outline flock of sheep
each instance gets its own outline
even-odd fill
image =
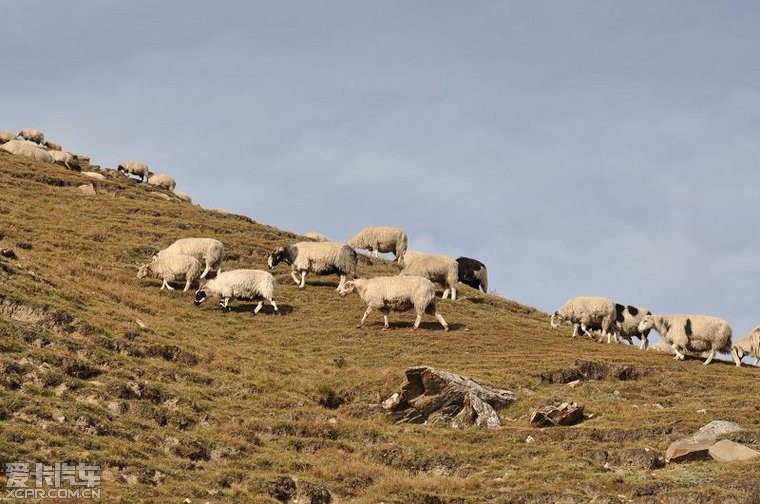
[[[361,327],[372,310],[379,310],[384,316],[384,329],[389,328],[388,315],[390,311],[406,311],[414,309],[416,318],[413,329],[417,330],[425,313],[434,316],[446,331],[449,326],[437,310],[434,282],[441,284],[444,290],[443,298],[456,299],[456,283],[461,282],[487,292],[487,270],[484,264],[474,259],[462,257],[456,260],[448,256],[407,251],[408,235],[400,228],[388,226],[376,226],[363,229],[345,244],[331,242],[319,233],[306,233],[311,240],[278,247],[268,257],[267,264],[271,270],[281,263],[289,264],[293,281],[301,288],[305,287],[307,274],[339,275],[337,290],[341,297],[355,291],[368,306],[357,327]],[[174,289],[169,282],[184,280],[184,292],[196,281],[201,283],[195,294],[195,302],[198,306],[210,297],[220,297],[220,307],[228,311],[230,299],[252,300],[258,302],[253,314],[259,313],[265,300],[279,313],[275,300],[276,281],[270,272],[253,269],[240,269],[221,272],[221,264],[224,254],[224,246],[220,241],[210,238],[183,238],[155,254],[150,262],[140,267],[137,278],[153,277],[162,279],[162,288]],[[369,249],[376,257],[381,253],[392,252],[402,267],[400,275],[369,278],[357,278],[357,254],[355,249]],[[217,273],[213,279],[201,282],[212,269]]]
[[[600,342],[606,335],[608,343],[622,338],[631,343],[634,337],[640,340],[640,349],[646,349],[648,345],[648,335],[652,329],[656,330],[673,351],[677,360],[683,360],[686,354],[706,355],[705,365],[709,364],[717,353],[731,353],[736,366],[741,366],[741,359],[746,355],[754,357],[756,366],[760,363],[760,326],[756,327],[746,335],[732,345],[732,330],[727,322],[717,317],[695,314],[691,315],[679,314],[657,315],[644,308],[616,303],[610,299],[603,297],[574,297],[558,308],[551,317],[550,324],[555,329],[565,322],[573,324],[573,337],[577,337],[579,327],[584,334],[592,338],[597,332]]]
[[[30,158],[38,161],[57,164],[65,167],[70,170],[81,171],[80,160],[89,161],[89,157],[71,153],[62,149],[61,145],[50,141],[46,141],[42,131],[32,128],[25,128],[16,133],[9,131],[0,131],[0,150],[16,155]],[[147,164],[140,161],[124,161],[118,165],[117,171],[121,173],[135,175],[142,181],[151,185],[174,191],[176,184],[175,180],[169,175],[151,172]],[[190,198],[187,194],[180,192],[173,192],[181,200],[190,202]],[[91,178],[99,178],[96,173],[90,173]]]
[[[487,293],[487,269],[483,263],[473,258],[426,254],[407,250],[408,238],[402,229],[390,225],[364,228],[345,244],[331,242],[318,232],[305,233],[310,240],[277,248],[267,257],[270,270],[282,262],[291,266],[291,278],[303,289],[308,272],[323,275],[337,274],[340,278],[337,290],[341,297],[355,291],[368,306],[357,327],[362,327],[371,310],[379,310],[384,316],[384,330],[389,327],[388,314],[391,310],[404,311],[414,309],[416,318],[413,328],[418,329],[423,313],[433,315],[447,331],[449,326],[436,309],[434,282],[443,286],[443,298],[457,299],[456,284],[460,282]],[[760,325],[732,345],[732,328],[722,319],[705,315],[656,315],[643,308],[620,304],[603,297],[574,297],[554,312],[549,323],[554,328],[565,322],[573,323],[573,337],[578,336],[578,329],[591,338],[596,333],[609,341],[640,339],[639,349],[647,349],[649,331],[656,330],[675,353],[675,359],[683,360],[688,353],[706,355],[705,365],[710,363],[717,352],[731,353],[737,367],[745,355],[755,357],[755,365],[760,364]],[[185,280],[184,291],[207,276],[210,270],[216,270],[216,277],[201,284],[195,295],[195,302],[198,306],[211,296],[220,297],[220,307],[227,310],[230,299],[247,299],[259,301],[253,313],[259,313],[265,300],[279,313],[275,300],[276,281],[267,271],[251,269],[220,271],[225,248],[219,240],[208,238],[183,238],[156,254],[151,262],[139,267],[138,278],[152,277],[162,279],[162,288],[174,289],[170,282]],[[0,150],[44,162],[55,163],[72,170],[80,170],[79,161],[90,159],[63,150],[59,144],[45,140],[42,131],[26,127],[18,132],[0,131]],[[377,257],[379,253],[393,253],[402,269],[398,276],[367,278],[356,278],[357,255],[354,249],[367,249]],[[173,192],[177,183],[168,175],[152,172],[145,162],[131,160],[119,163],[117,172],[138,177],[141,181]],[[186,193],[174,192],[181,200],[191,201]]]

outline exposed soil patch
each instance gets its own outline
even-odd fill
[[[574,368],[568,368],[545,372],[538,375],[543,383],[568,383],[577,380],[596,380],[615,379],[623,381],[631,380],[635,380],[650,374],[650,370],[646,369],[642,370],[637,368],[631,364],[613,364],[601,362],[587,361],[576,361]]]

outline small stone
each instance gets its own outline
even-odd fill
[[[567,387],[574,388],[580,384],[580,380],[578,379],[567,383]]]
[[[532,436],[528,436],[525,440],[525,443],[530,445],[535,444],[535,440]]]
[[[338,424],[337,418],[333,417],[327,420],[328,424],[333,425],[333,426]]]
[[[705,414],[707,413],[707,409],[700,409],[695,411],[697,412],[695,413],[701,414]]]
[[[149,328],[148,325],[141,320],[139,319],[135,319],[136,324],[141,328],[141,329],[146,330]]]
[[[399,404],[400,400],[400,395],[399,393],[395,393],[390,397],[382,402],[382,407],[387,410],[391,410],[392,409]]]
[[[79,191],[84,194],[87,195],[92,195],[96,194],[96,192],[92,184],[84,184],[79,186],[78,187]]]
[[[721,462],[730,462],[750,460],[755,458],[760,457],[760,452],[757,451],[735,442],[728,440],[721,440],[709,448],[709,455],[714,459]]]

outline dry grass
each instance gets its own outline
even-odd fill
[[[284,265],[276,268],[282,317],[273,315],[270,307],[253,317],[251,306],[235,301],[231,313],[221,313],[212,302],[194,308],[191,293],[159,291],[160,281],[136,280],[136,268],[154,251],[183,236],[212,236],[224,241],[229,255],[224,267],[265,268],[266,255],[274,246],[295,241],[296,236],[242,217],[207,211],[192,205],[160,199],[140,185],[117,176],[96,184],[97,196],[80,195],[75,186],[89,181],[62,168],[27,162],[0,152],[0,248],[14,249],[19,260],[0,259],[0,294],[7,306],[0,319],[0,405],[2,459],[50,463],[63,460],[94,461],[105,466],[103,495],[108,501],[173,500],[275,502],[277,483],[284,475],[328,489],[343,502],[618,502],[621,496],[634,501],[758,502],[760,461],[733,465],[704,462],[649,470],[626,463],[628,454],[645,449],[662,454],[670,441],[714,419],[736,421],[754,433],[760,432],[760,397],[755,390],[759,370],[718,363],[704,368],[699,361],[675,363],[667,357],[570,337],[569,330],[550,331],[546,313],[463,287],[464,300],[440,302],[440,310],[453,329],[445,334],[430,316],[419,331],[411,333],[412,314],[392,314],[392,330],[381,332],[382,316],[373,313],[363,329],[354,329],[364,307],[356,295],[341,299],[335,292],[337,277],[309,278],[306,290],[295,288]],[[492,430],[452,430],[441,427],[391,424],[377,409],[377,403],[399,389],[405,368],[420,363],[448,370],[517,392],[518,402],[501,412],[506,426]],[[635,380],[606,379],[582,382],[578,387],[541,382],[540,373],[573,368],[577,360],[631,364],[644,375]],[[572,428],[534,429],[527,424],[531,409],[555,400],[582,402],[594,418]],[[359,264],[361,276],[394,274],[398,267],[386,261],[374,260]],[[30,323],[9,318],[9,302],[29,308],[23,315]],[[619,465],[604,469],[604,452]],[[134,320],[144,321],[150,329],[142,331]]]

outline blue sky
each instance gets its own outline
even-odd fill
[[[248,215],[259,221],[296,232],[317,230],[340,242],[368,224],[391,224],[406,228],[413,249],[479,258],[488,265],[492,288],[504,296],[550,312],[574,295],[602,295],[659,312],[707,313],[728,319],[737,337],[760,323],[758,215],[760,96],[760,5],[754,2],[658,1],[614,2],[590,1],[503,2],[339,1],[313,2],[71,1],[5,2],[0,23],[0,45],[5,48],[0,86],[0,129],[41,128],[49,138],[110,168],[131,157],[148,162],[154,170],[168,173],[201,205]]]

